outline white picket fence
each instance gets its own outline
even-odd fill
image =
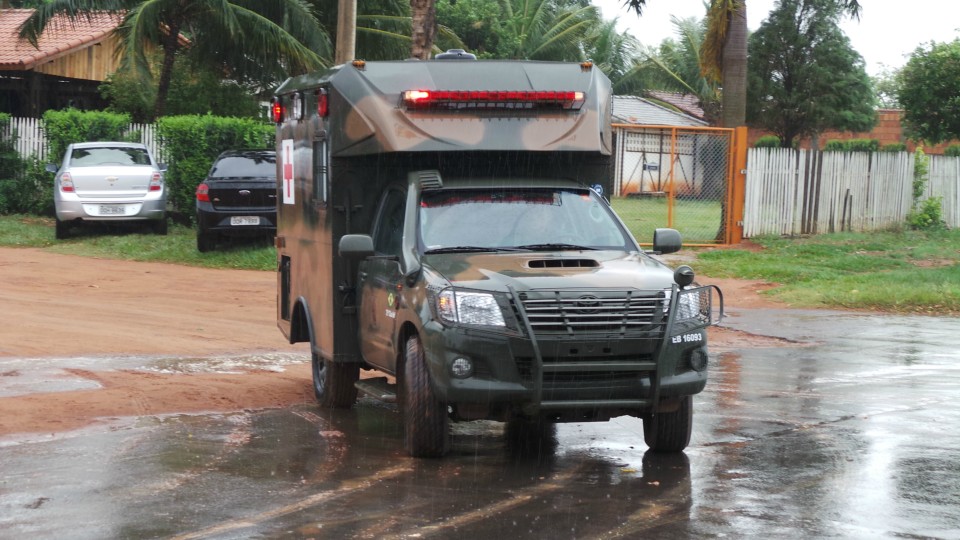
[[[18,139],[15,146],[19,154],[25,157],[36,156],[43,162],[59,162],[62,156],[48,156],[49,151],[46,138],[41,119],[13,117],[7,129],[16,131]],[[153,124],[147,124],[131,123],[126,133],[140,131],[140,142],[147,146],[157,161],[164,162],[163,148]],[[3,136],[9,136],[6,132]]]
[[[812,234],[842,231],[873,231],[903,223],[911,208],[914,156],[906,152],[894,153],[830,152],[784,149],[756,148],[748,150],[744,213],[744,238],[765,234],[784,235]],[[926,195],[943,197],[944,220],[950,228],[960,226],[960,157],[930,156],[930,176]]]

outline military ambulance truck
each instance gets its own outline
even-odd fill
[[[321,73],[290,78],[278,89],[271,107],[277,125],[278,185],[278,327],[290,342],[310,342],[314,392],[322,407],[350,408],[360,392],[397,403],[404,429],[405,450],[414,456],[440,456],[448,450],[449,422],[488,419],[540,426],[551,423],[602,421],[625,414],[643,419],[645,443],[655,451],[676,452],[686,448],[691,432],[692,396],[704,388],[708,374],[707,327],[722,318],[722,299],[717,288],[694,286],[691,268],[669,269],[642,250],[604,198],[611,190],[611,88],[608,79],[590,63],[462,60],[351,62]],[[672,229],[658,229],[653,236],[653,252],[668,253],[681,249],[680,233]],[[360,370],[375,370],[390,376],[359,378]]]

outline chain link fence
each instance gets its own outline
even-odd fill
[[[616,147],[613,207],[641,243],[651,243],[654,230],[659,227],[671,227],[680,230],[685,244],[715,244],[724,242],[724,218],[732,169],[733,130],[720,128],[654,127],[615,125]]]

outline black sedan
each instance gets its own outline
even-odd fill
[[[197,249],[201,252],[211,251],[220,239],[227,236],[275,235],[277,191],[276,182],[276,153],[271,150],[230,150],[222,153],[215,161],[207,177],[196,189],[197,231]]]

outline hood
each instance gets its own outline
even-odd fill
[[[643,254],[619,251],[567,251],[560,253],[552,252],[455,254],[424,255],[423,264],[441,275],[454,286],[482,290],[505,292],[511,287],[518,291],[534,289],[579,289],[596,288],[657,290],[669,288],[673,282],[673,269]]]

